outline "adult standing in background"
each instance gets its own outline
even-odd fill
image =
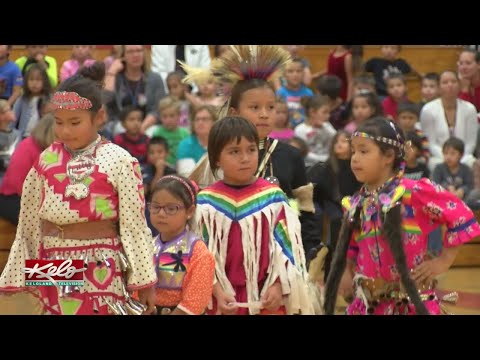
[[[167,89],[166,78],[169,73],[176,71],[184,72],[177,60],[179,60],[194,68],[208,68],[210,65],[211,59],[208,45],[151,45],[151,70],[161,75],[163,80],[165,89]]]

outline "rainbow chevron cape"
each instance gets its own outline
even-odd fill
[[[230,187],[221,181],[217,182],[200,192],[197,199],[197,222],[210,251],[214,254],[216,262],[216,279],[227,293],[235,297],[235,292],[226,274],[225,268],[230,230],[232,223],[237,222],[241,228],[248,302],[257,302],[268,288],[279,278],[282,286],[282,291],[286,297],[285,306],[289,314],[311,314],[318,313],[318,304],[314,304],[308,278],[298,216],[288,204],[288,200],[283,192],[279,187],[259,178],[252,184],[240,189]],[[259,237],[263,229],[258,229],[262,224],[262,217],[266,218],[270,228],[268,232],[269,256],[268,276],[262,289],[258,288],[259,261],[262,241]],[[249,314],[256,314],[260,310],[251,308]]]

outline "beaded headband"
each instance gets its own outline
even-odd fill
[[[389,123],[394,131],[397,138],[397,140],[381,136],[374,136],[364,132],[355,131],[352,135],[352,137],[357,137],[368,138],[375,141],[384,143],[395,147],[399,149],[400,151],[399,157],[404,157],[411,146],[411,141],[403,142],[401,138],[394,125],[390,121]]]
[[[76,92],[70,92],[62,91],[60,92],[55,92],[52,98],[51,103],[54,109],[77,110],[87,110],[93,107],[92,103],[89,99],[82,97]]]
[[[194,193],[191,188],[186,181],[181,178],[178,177],[173,175],[166,175],[168,176],[163,176],[159,181],[159,182],[164,180],[165,179],[174,179],[178,181],[184,185],[187,189],[191,197],[192,203],[194,206],[195,202],[195,197]]]

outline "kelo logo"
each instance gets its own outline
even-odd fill
[[[84,285],[83,274],[85,270],[83,260],[76,260],[69,259],[65,260],[26,260],[25,267],[20,270],[25,274],[25,280],[26,286],[80,286]]]

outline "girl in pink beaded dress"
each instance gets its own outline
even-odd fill
[[[425,179],[415,181],[403,177],[405,151],[409,150],[401,131],[394,123],[382,117],[375,117],[364,122],[351,137],[352,153],[351,166],[356,179],[364,184],[358,194],[343,199],[342,203],[345,213],[326,286],[325,309],[326,314],[333,314],[340,283],[343,291],[349,287],[342,284],[352,284],[355,291],[353,300],[347,308],[347,314],[383,314],[388,315],[441,314],[441,304],[435,293],[436,276],[447,271],[453,262],[460,245],[480,235],[480,228],[471,210],[459,199],[441,187]],[[442,253],[436,258],[430,259],[427,255],[428,234],[439,225],[445,225],[447,229],[443,243]]]

